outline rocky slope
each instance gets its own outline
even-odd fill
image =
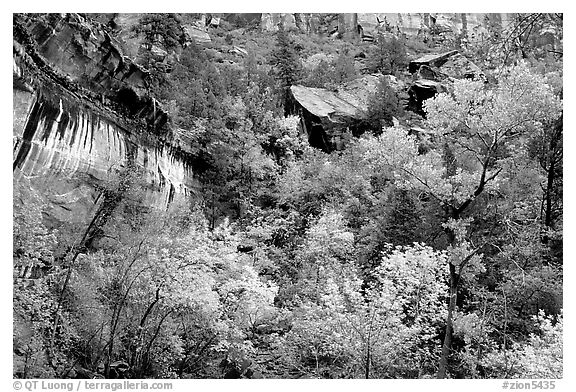
[[[346,84],[333,91],[322,88],[312,88],[299,85],[291,86],[290,91],[293,104],[292,112],[301,118],[302,128],[307,132],[311,144],[326,151],[342,150],[354,134],[362,133],[361,124],[365,118],[368,105],[368,98],[375,92],[379,78],[384,78],[396,93],[402,108],[424,116],[422,107],[424,100],[431,98],[438,93],[450,91],[452,82],[457,79],[487,80],[484,72],[475,64],[456,50],[447,52],[422,56],[410,62],[408,69],[413,78],[407,83],[391,75],[374,74],[365,75]],[[409,129],[413,129],[418,126],[419,120],[413,125],[406,115],[401,125]]]
[[[168,114],[154,97],[149,95],[149,74],[139,61],[144,37],[134,29],[143,16],[136,14],[102,14],[85,16],[78,14],[15,15],[14,23],[14,89],[13,166],[15,183],[25,183],[47,197],[53,216],[62,221],[88,218],[97,198],[98,190],[133,163],[145,173],[143,179],[149,189],[145,198],[151,204],[164,207],[173,199],[196,193],[199,187],[187,154],[170,140],[171,131],[167,130]],[[187,41],[203,45],[209,44],[211,30],[225,23],[241,29],[245,26],[257,27],[264,32],[272,32],[281,24],[309,34],[337,35],[369,39],[377,30],[414,35],[434,33],[435,38],[452,39],[457,36],[471,40],[480,39],[491,29],[502,29],[510,18],[505,14],[267,14],[197,14],[182,21],[183,33]],[[293,93],[296,100],[324,129],[336,125],[337,131],[328,134],[330,148],[341,148],[347,136],[343,132],[364,105],[358,100],[373,90],[376,79],[366,75],[350,93],[345,88],[337,94],[301,87],[294,87]],[[397,88],[399,94],[417,103],[438,91],[442,78],[424,60],[413,71],[415,83]],[[169,64],[179,54],[166,52],[165,48],[153,47],[150,51],[163,63]],[[453,55],[444,69],[461,70],[465,59]],[[326,105],[327,101],[336,102],[338,107],[317,114],[311,106]],[[339,106],[350,104],[341,117]]]

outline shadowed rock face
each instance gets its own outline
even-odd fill
[[[35,15],[15,20],[15,46],[22,44],[27,52],[33,51],[32,58],[43,71],[55,72],[70,82],[83,86],[92,95],[103,101],[107,100],[126,111],[128,115],[140,117],[158,130],[167,122],[167,115],[160,105],[147,95],[149,72],[124,55],[119,43],[97,24],[76,14],[49,14],[44,16]]]
[[[425,116],[425,114],[422,108],[424,100],[434,97],[436,94],[449,91],[453,80],[458,79],[470,79],[486,81],[486,76],[482,70],[458,51],[450,51],[445,53],[435,54],[429,54],[411,61],[409,65],[409,71],[412,73],[415,80],[409,89],[410,101],[410,110]]]
[[[90,51],[83,57],[70,56],[65,66],[64,55],[56,48],[65,48],[64,36],[73,39],[74,33],[56,37],[52,35],[43,42],[58,42],[58,44],[35,45],[42,50],[35,52],[33,42],[14,42],[13,101],[13,170],[14,186],[21,186],[41,195],[47,204],[49,219],[58,222],[86,222],[90,220],[101,190],[115,181],[127,167],[136,167],[145,190],[142,201],[149,206],[164,208],[172,201],[194,195],[199,187],[191,166],[184,155],[164,141],[154,132],[155,120],[162,115],[158,104],[152,98],[136,93],[139,89],[138,80],[132,86],[131,79],[112,80],[100,86],[121,86],[116,101],[100,100],[93,93],[99,82],[122,74],[109,73],[109,57],[103,56],[96,50],[95,58],[89,57]],[[86,89],[76,80],[82,72],[104,76],[93,79]],[[74,53],[84,52],[83,48],[77,48]],[[68,31],[69,27],[62,27],[60,31]],[[43,33],[32,37],[45,37]]]
[[[293,104],[292,112],[300,116],[302,126],[308,135],[310,144],[325,151],[342,150],[353,136],[357,136],[365,131],[363,123],[365,119],[369,98],[376,90],[379,78],[386,78],[390,86],[396,91],[402,104],[407,104],[408,97],[405,91],[406,86],[394,77],[389,75],[366,75],[343,85],[336,92],[321,88],[314,88],[296,85],[290,87]]]
[[[31,18],[25,21],[25,28],[35,42],[39,53],[52,66],[69,76],[71,80],[79,81],[87,85],[91,90],[104,93],[128,85],[140,93],[145,93],[146,86],[147,71],[133,63],[129,58],[125,57],[119,43],[98,26],[76,14],[66,14],[62,16],[52,15],[44,17]]]

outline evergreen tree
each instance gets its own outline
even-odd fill
[[[150,14],[146,14],[134,28],[137,32],[141,32],[145,35],[145,40],[148,46],[155,44],[161,44],[167,49],[174,49],[185,43],[184,33],[181,25],[182,19],[178,14],[162,14],[152,13]]]
[[[334,77],[337,84],[345,83],[354,79],[358,76],[358,72],[356,70],[354,66],[354,60],[349,51],[346,47],[342,52],[333,62],[334,72]]]
[[[408,62],[404,45],[399,39],[393,36],[388,38],[382,34],[379,34],[376,38],[375,46],[370,50],[367,63],[368,71],[374,73],[393,74],[406,66]]]
[[[392,126],[393,122],[392,117],[402,115],[402,109],[395,91],[392,88],[385,77],[380,77],[376,90],[369,98],[366,114],[366,121],[375,134],[380,134],[383,126]]]
[[[279,83],[282,94],[282,98],[285,114],[288,114],[289,102],[289,88],[300,80],[302,72],[302,65],[293,40],[281,24],[276,35],[276,46],[272,53],[271,65],[274,67],[274,73]]]

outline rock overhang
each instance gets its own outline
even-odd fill
[[[88,220],[99,189],[124,170],[133,165],[143,174],[139,177],[146,189],[142,199],[146,204],[164,208],[175,198],[198,196],[199,184],[188,156],[177,146],[172,146],[164,133],[159,133],[167,119],[167,114],[153,97],[143,92],[137,80],[116,72],[117,67],[111,67],[110,56],[97,56],[92,59],[70,55],[69,62],[79,61],[81,65],[69,64],[63,69],[59,67],[62,62],[61,54],[51,57],[55,50],[51,43],[48,49],[35,40],[42,36],[44,43],[54,40],[63,46],[65,38],[78,41],[67,27],[60,30],[69,32],[60,36],[57,32],[30,34],[21,24],[15,22],[13,61],[13,169],[14,186],[24,186],[42,195],[45,199],[50,220],[65,222]],[[88,81],[82,80],[81,75],[88,68],[103,77]],[[99,89],[105,90],[112,85],[117,88],[116,97],[104,96]],[[122,64],[136,70],[146,71],[125,57]],[[94,40],[98,32],[85,35],[85,40]],[[41,20],[27,21],[47,28]],[[102,44],[101,48],[110,48],[105,41],[96,41]],[[80,48],[75,48],[74,53],[85,52]]]

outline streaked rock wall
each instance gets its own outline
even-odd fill
[[[186,154],[163,139],[167,115],[153,97],[147,96],[142,84],[145,74],[120,52],[105,34],[80,16],[51,14],[21,21],[15,26],[13,60],[13,175],[14,187],[22,188],[41,196],[47,207],[47,218],[60,223],[89,222],[95,209],[102,189],[112,185],[128,167],[136,167],[144,194],[140,198],[149,207],[166,208],[170,202],[195,196],[200,187]],[[27,203],[24,199],[13,203]]]
[[[465,35],[470,42],[479,41],[488,37],[490,28],[504,29],[511,21],[513,14],[480,13],[355,13],[339,14],[338,29],[342,34],[353,34],[357,31],[355,25],[360,25],[365,33],[373,34],[377,29],[387,27],[395,31],[399,31],[409,36],[414,36],[421,32],[434,28],[439,32],[451,34],[455,36]],[[318,28],[311,27],[310,21],[318,21],[320,14],[286,14],[262,14],[261,27],[263,31],[276,31],[279,23],[283,23],[286,29],[297,27],[303,32],[318,33]]]
[[[358,13],[358,23],[363,27],[364,31],[370,32],[386,25],[393,29],[397,28],[403,33],[410,35],[416,35],[420,32],[435,28],[440,32],[453,34],[455,36],[465,35],[470,42],[475,41],[480,41],[488,38],[490,28],[494,27],[498,29],[504,29],[512,20],[513,14],[479,13]]]
[[[179,157],[167,146],[133,133],[79,102],[75,102],[64,96],[51,96],[45,91],[26,91],[14,88],[13,97],[14,106],[13,143],[13,172],[15,184],[22,182],[36,189],[59,207],[54,210],[54,218],[64,221],[83,220],[94,202],[98,188],[112,182],[129,163],[135,164],[143,173],[142,181],[146,184],[147,193],[143,198],[149,205],[163,208],[176,199],[194,195],[198,187],[192,168],[183,158]]]

